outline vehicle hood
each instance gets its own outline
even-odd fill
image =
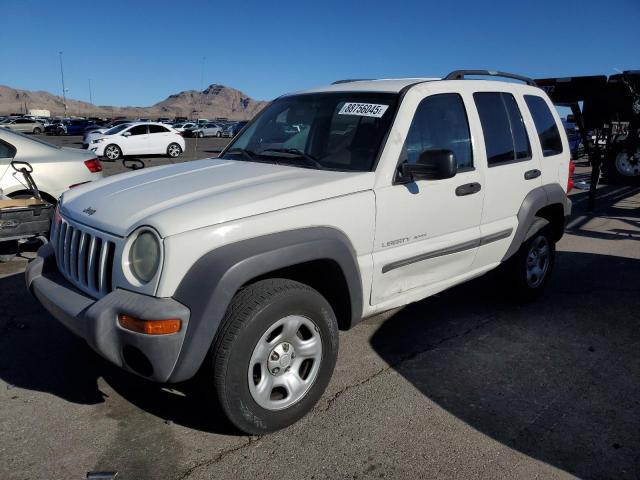
[[[164,237],[195,229],[282,209],[366,190],[373,188],[374,174],[370,172],[336,172],[252,162],[217,159],[203,160],[147,169],[118,175],[72,189],[64,194],[61,210],[63,216],[115,235],[126,236],[139,226],[146,225],[152,226]]]

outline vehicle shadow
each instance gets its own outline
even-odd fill
[[[107,402],[130,402],[143,411],[183,426],[207,432],[231,435],[240,435],[199,390],[195,382],[176,385],[169,388],[145,380],[123,371],[104,360],[91,350],[84,341],[76,337],[50,316],[26,290],[22,273],[0,279],[0,304],[5,311],[0,315],[0,378],[8,384],[9,388],[16,387],[49,393],[73,403],[91,405]],[[100,388],[100,377],[124,400],[114,397]]]
[[[470,426],[509,447],[582,478],[636,478],[640,468],[640,333],[638,326],[640,307],[640,260],[602,255],[558,251],[556,269],[544,297],[530,304],[519,304],[511,301],[495,275],[489,275],[409,306],[382,324],[372,337],[371,344],[377,353],[430,400]]]

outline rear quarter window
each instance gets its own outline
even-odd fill
[[[539,96],[531,95],[525,95],[524,98],[528,108],[532,116],[543,152],[543,157],[551,156],[559,154],[563,152],[562,142],[558,128],[554,118],[545,100]]]

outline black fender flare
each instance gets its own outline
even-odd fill
[[[205,358],[229,304],[238,289],[254,278],[267,274],[272,271],[315,260],[332,260],[340,267],[348,285],[351,305],[351,325],[357,323],[362,317],[363,296],[361,278],[355,250],[344,233],[332,227],[312,227],[270,234],[225,245],[205,254],[193,264],[178,286],[173,298],[190,309],[191,315],[183,346],[174,370],[171,375],[170,382],[184,381],[195,375]]]
[[[538,211],[547,206],[557,204],[562,206],[565,218],[570,215],[572,203],[568,198],[565,192],[559,184],[550,184],[538,187],[530,191],[524,199],[517,214],[518,224],[516,232],[510,245],[502,260],[503,262],[515,254],[523,243],[538,231],[546,226],[548,222],[535,215]]]

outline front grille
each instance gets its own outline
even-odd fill
[[[53,240],[58,268],[63,275],[75,285],[87,293],[95,297],[104,296],[112,290],[112,275],[115,243],[97,234],[88,232],[61,219],[57,226]]]

